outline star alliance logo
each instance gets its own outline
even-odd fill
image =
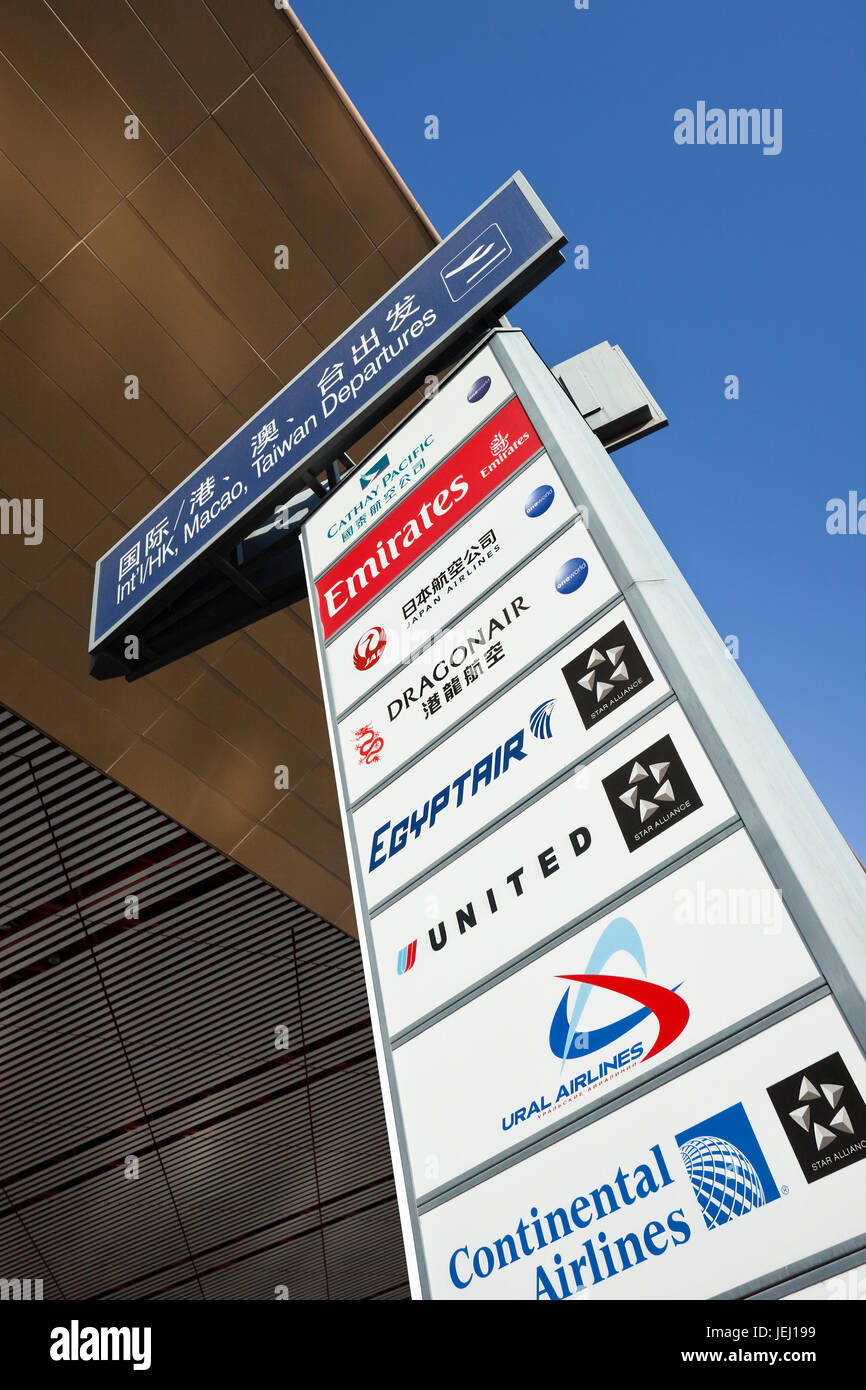
[[[624,620],[615,625],[594,645],[581,652],[563,668],[563,673],[585,728],[589,729],[652,681],[652,677]]]
[[[768,1088],[768,1094],[806,1179],[810,1183],[866,1157],[866,1105],[839,1053],[834,1053]]]
[[[605,791],[630,852],[703,805],[670,736],[666,735],[603,780]]]

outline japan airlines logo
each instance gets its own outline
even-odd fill
[[[665,735],[601,781],[630,853],[703,805],[670,736]]]
[[[359,755],[359,765],[369,765],[381,761],[379,756],[384,746],[384,738],[368,724],[356,731],[354,735],[356,750]]]
[[[353,663],[358,671],[364,671],[369,669],[378,662],[385,649],[387,639],[384,629],[380,626],[373,626],[360,637],[354,649],[353,656]]]
[[[778,1198],[780,1194],[743,1105],[737,1104],[674,1136],[708,1230],[713,1230]]]
[[[397,972],[398,976],[402,976],[412,969],[416,961],[417,943],[417,938],[398,951],[397,966]]]
[[[570,984],[562,997],[553,1018],[549,1038],[551,1052],[562,1061],[563,1070],[567,1061],[579,1060],[614,1044],[653,1015],[658,1025],[657,1039],[642,1060],[648,1060],[670,1046],[682,1033],[690,1017],[689,1007],[677,992],[683,982],[670,989],[648,981],[643,943],[633,923],[625,917],[618,917],[608,924],[592,951],[585,973],[557,977],[580,985],[570,1014],[569,1010]],[[595,989],[602,989],[638,1003],[639,1007],[608,1024],[583,1032],[578,1031],[581,1018]],[[642,979],[604,973],[608,962],[618,952],[630,957],[641,973]]]
[[[866,1157],[866,1105],[845,1063],[838,1052],[810,1064],[768,1088],[768,1094],[807,1182],[814,1182]]]

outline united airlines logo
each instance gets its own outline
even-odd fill
[[[412,969],[416,961],[417,945],[417,938],[398,951],[397,966],[397,972],[398,976],[402,976]]]

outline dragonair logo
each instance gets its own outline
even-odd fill
[[[504,1132],[532,1119],[546,1116],[584,1098],[612,1078],[661,1053],[675,1042],[687,1025],[691,1010],[679,993],[683,981],[671,989],[648,980],[643,942],[633,923],[623,916],[609,922],[591,953],[585,972],[557,976],[569,983],[556,1008],[549,1032],[550,1051],[561,1062],[559,1088],[539,1095],[500,1120]],[[587,1031],[580,1026],[588,1005],[596,990],[633,1001],[639,1007]],[[617,955],[630,957],[641,977],[606,973],[608,962]],[[636,1031],[652,1016],[657,1024],[657,1035],[650,1048]],[[567,1064],[582,1062],[581,1069],[568,1080],[562,1078]],[[570,1001],[574,985],[580,986],[570,1008]],[[616,1046],[631,1034],[632,1042]]]

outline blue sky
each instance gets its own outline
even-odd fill
[[[866,371],[864,344],[862,60],[866,44],[866,7],[858,0],[730,0],[721,6],[691,0],[589,0],[589,10],[577,11],[572,1],[441,0],[434,6],[294,0],[300,18],[440,233],[445,234],[520,167],[574,244],[589,246],[589,270],[576,271],[570,261],[510,314],[550,364],[605,339],[621,344],[670,418],[669,428],[613,457],[717,628],[739,638],[741,667],[841,830],[866,860],[866,799],[862,792],[866,738],[866,535],[827,535],[827,499],[866,494],[866,466],[858,418]],[[681,146],[674,143],[674,111],[702,100],[714,107],[782,108],[782,150],[772,157],[756,146]],[[425,116],[439,116],[439,140],[424,139]],[[738,375],[740,399],[724,399],[726,375]]]

